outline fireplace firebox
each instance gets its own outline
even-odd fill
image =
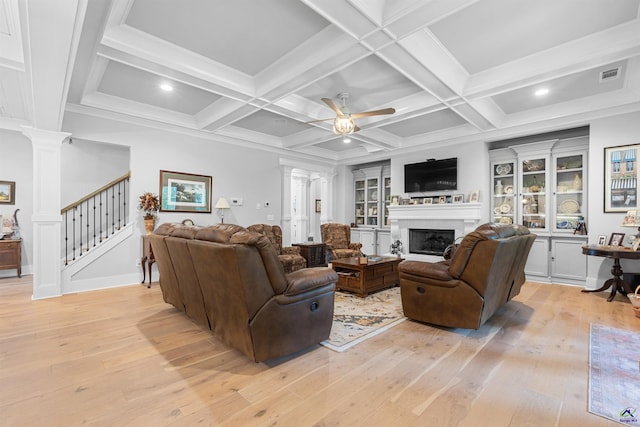
[[[446,247],[454,242],[455,238],[455,230],[427,229],[409,229],[409,252],[416,254],[431,255],[442,256]]]

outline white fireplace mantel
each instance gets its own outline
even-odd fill
[[[446,229],[455,231],[455,238],[461,237],[474,230],[480,225],[482,204],[478,203],[468,203],[450,204],[414,205],[388,206],[392,241],[400,240],[406,252],[402,255],[407,259],[415,259],[431,261],[439,260],[443,258],[426,255],[408,254],[409,230],[414,228],[427,229]]]

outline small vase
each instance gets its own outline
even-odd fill
[[[147,234],[151,234],[153,231],[155,227],[155,220],[154,218],[152,219],[144,219],[144,223],[145,229]]]
[[[497,182],[495,186],[495,194],[497,195],[501,195],[503,192],[503,186],[501,182],[501,180],[497,180]]]

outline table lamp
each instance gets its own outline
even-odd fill
[[[221,223],[224,224],[224,210],[226,209],[230,209],[230,206],[227,201],[224,197],[220,197],[222,198],[219,198],[215,206],[215,208],[221,211]]]

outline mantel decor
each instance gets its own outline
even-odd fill
[[[182,212],[211,213],[211,195],[212,177],[208,176],[162,170],[160,172],[160,201],[161,199],[160,211]]]
[[[15,204],[15,181],[0,181],[0,204],[12,205]]]
[[[638,176],[638,151],[640,148],[640,144],[636,145],[632,145],[609,147],[604,148],[605,169],[604,174],[604,212],[626,212],[632,209],[638,209],[638,188],[637,184]]]

